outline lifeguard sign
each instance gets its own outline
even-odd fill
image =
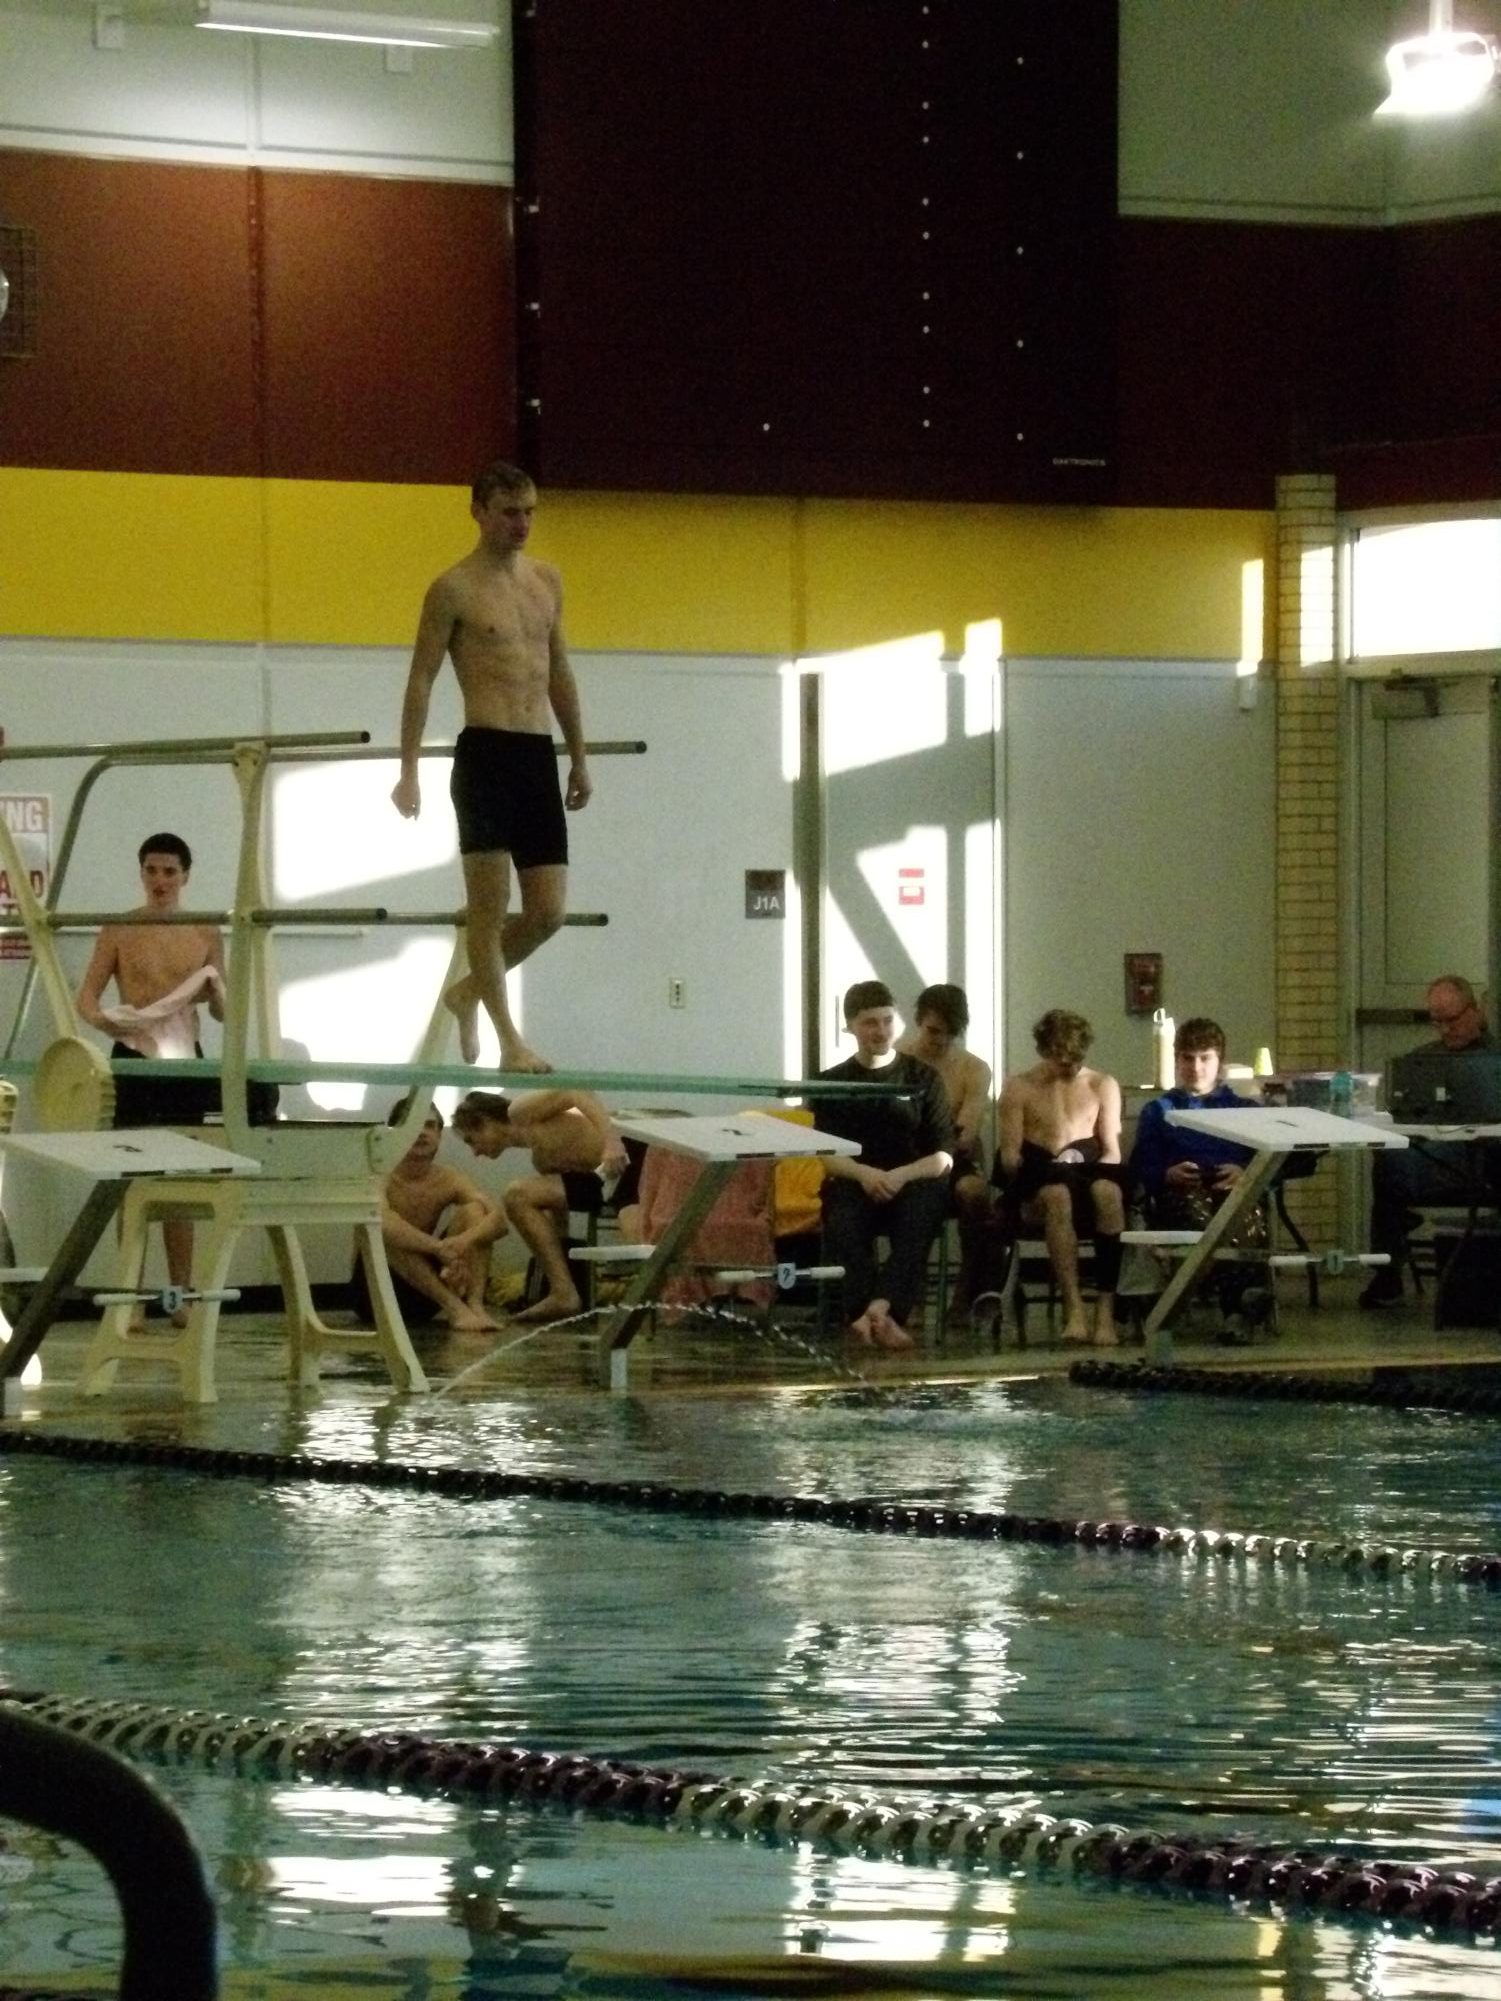
[[[0,810],[26,868],[33,895],[41,902],[46,902],[49,887],[51,808],[50,795],[0,794]],[[5,867],[0,867],[0,922],[11,924],[20,922],[20,911],[15,891]],[[0,935],[0,959],[26,959],[29,955],[29,943],[23,933]]]

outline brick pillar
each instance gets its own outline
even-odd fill
[[[1321,475],[1294,475],[1277,481],[1276,684],[1276,1062],[1282,1070],[1335,1068],[1340,1059],[1339,968],[1339,860],[1340,686],[1336,666],[1336,525],[1334,480]],[[1313,1244],[1333,1243],[1337,1234],[1337,1182],[1327,1168],[1310,1182],[1295,1182],[1288,1190],[1290,1210]]]

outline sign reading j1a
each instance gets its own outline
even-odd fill
[[[747,918],[780,920],[786,917],[786,871],[781,869],[771,870],[753,870],[745,870],[745,914]]]

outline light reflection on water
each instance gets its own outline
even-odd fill
[[[543,1745],[837,1790],[869,1788],[983,1804],[1028,1797],[1088,1819],[1324,1844],[1500,1871],[1496,1605],[1488,1595],[1408,1576],[1386,1580],[1090,1551],[859,1536],[806,1525],[652,1516],[525,1500],[478,1502],[330,1484],[262,1485],[159,1471],[0,1461],[0,1679],[18,1685]],[[190,1816],[220,1888],[231,1965],[286,1968],[292,1986],[319,1967],[359,1968],[390,1995],[667,1993],[692,1959],[709,1991],[780,1991],[767,1955],[862,1962],[894,1990],[1066,1995],[1501,1996],[1492,1955],[1065,1884],[1014,1882],[507,1810],[166,1769],[160,1781]],[[1041,1386],[693,1402],[563,1398],[522,1406],[327,1402],[274,1429],[256,1413],[222,1414],[242,1445],[729,1488],[891,1496],[1067,1516],[1108,1514],[1275,1531],[1494,1547],[1493,1430],[1478,1420],[1380,1412],[1171,1404]],[[8,1936],[69,1966],[108,1964],[113,1930],[96,1888],[51,1861],[26,1885]]]

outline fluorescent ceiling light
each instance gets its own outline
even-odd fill
[[[1417,116],[1451,115],[1472,108],[1487,94],[1501,66],[1501,51],[1494,36],[1453,28],[1453,0],[1430,0],[1429,32],[1394,44],[1385,57],[1391,83],[1389,96],[1377,107],[1378,115]]]
[[[306,7],[284,4],[282,0],[200,0],[197,27],[235,32],[398,47],[442,49],[484,49],[494,44],[500,32],[492,25],[349,11],[333,7]]]

